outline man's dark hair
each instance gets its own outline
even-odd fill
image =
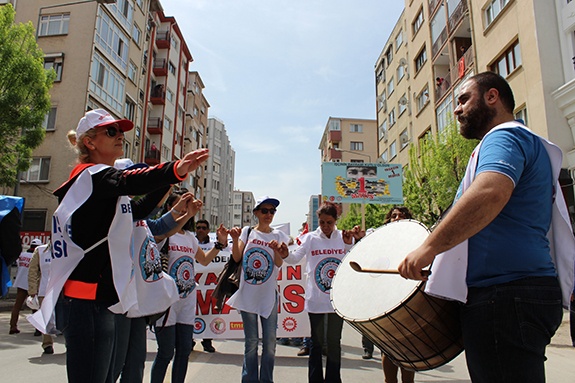
[[[208,221],[204,219],[201,219],[196,221],[196,227],[199,224],[203,223],[206,224],[208,230],[210,230],[210,225]]]
[[[515,102],[512,90],[507,81],[501,76],[493,72],[483,72],[471,77],[470,80],[474,80],[477,85],[480,93],[483,96],[489,89],[493,88],[497,90],[501,101],[507,112],[513,113],[515,108]]]

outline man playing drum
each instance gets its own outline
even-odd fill
[[[460,124],[460,132],[465,138],[482,140],[471,155],[464,179],[457,193],[452,210],[419,247],[407,255],[398,267],[401,275],[408,279],[426,280],[421,271],[433,261],[432,272],[426,287],[428,293],[461,301],[462,332],[468,368],[472,382],[545,382],[545,350],[562,319],[561,303],[567,306],[573,286],[573,271],[575,243],[558,179],[562,158],[561,149],[531,132],[520,121],[514,121],[514,96],[507,81],[493,72],[485,72],[472,77],[464,82],[458,97],[458,105],[454,112]]]

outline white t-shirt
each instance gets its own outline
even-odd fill
[[[21,253],[17,261],[18,269],[17,267],[17,272],[14,283],[14,286],[21,289],[28,290],[28,277],[29,267],[33,252],[26,252]]]
[[[177,323],[193,325],[195,318],[197,296],[196,287],[194,262],[198,248],[199,248],[197,240],[193,233],[185,230],[184,234],[177,233],[169,238],[169,250],[168,273],[176,282],[180,296],[180,300],[171,306],[168,319],[165,326],[171,326]],[[155,324],[159,326],[163,325],[164,318],[162,317]]]
[[[301,245],[291,252],[289,256],[284,260],[286,263],[293,264],[298,263],[305,255],[306,259],[306,273],[307,279],[305,299],[305,307],[307,312],[314,313],[329,313],[334,312],[330,299],[330,291],[333,278],[342,258],[352,246],[344,243],[341,232],[335,228],[329,239],[318,227],[315,231],[308,233],[301,238]]]
[[[237,292],[228,300],[227,304],[236,309],[243,311],[257,314],[265,318],[269,317],[273,309],[276,309],[277,278],[279,269],[274,262],[274,252],[269,246],[270,242],[275,239],[280,243],[283,242],[287,244],[290,238],[284,232],[274,229],[269,233],[265,233],[252,229],[250,233],[249,239],[247,239],[248,226],[242,229],[240,239],[245,245],[242,261],[242,268],[240,286]]]

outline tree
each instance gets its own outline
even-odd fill
[[[25,171],[29,168],[32,157],[32,150],[41,144],[45,134],[42,123],[51,106],[49,91],[55,78],[55,73],[53,69],[49,71],[44,69],[44,54],[38,46],[35,39],[35,31],[31,22],[24,24],[20,23],[14,24],[15,12],[12,6],[8,4],[0,7],[0,186],[12,186],[16,184],[18,172]]]
[[[411,145],[409,152],[410,163],[408,167],[404,169],[404,176],[403,191],[405,204],[410,210],[415,218],[430,227],[435,223],[452,202],[460,183],[463,178],[469,157],[478,142],[477,140],[469,140],[462,137],[459,133],[456,123],[452,120],[438,135],[434,136],[429,135],[420,141],[418,151],[415,145]]]
[[[376,228],[382,225],[385,219],[385,216],[392,206],[388,204],[383,205],[377,204],[365,204],[365,220],[366,228]],[[352,203],[349,212],[338,220],[338,229],[350,230],[357,225],[361,225],[361,204]]]

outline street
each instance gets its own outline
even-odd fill
[[[54,347],[56,352],[52,355],[42,355],[41,337],[33,337],[34,328],[25,320],[25,315],[29,314],[30,310],[24,310],[21,314],[19,324],[20,334],[8,335],[10,312],[0,310],[0,371],[2,371],[2,381],[11,383],[48,382],[66,382],[65,359],[65,348],[62,337],[57,337]],[[215,340],[216,353],[210,354],[202,351],[201,344],[197,344],[190,357],[190,361],[186,382],[235,382],[240,381],[243,352],[243,341],[237,340],[219,341]],[[383,382],[383,375],[381,369],[381,354],[376,350],[373,360],[362,360],[361,335],[345,323],[342,341],[343,354],[342,359],[342,381],[347,382]],[[553,383],[573,383],[575,379],[575,348],[571,346],[569,332],[568,313],[565,312],[563,323],[547,349],[547,381]],[[297,357],[298,347],[277,345],[274,377],[276,382],[307,382],[307,357]],[[463,353],[453,361],[434,370],[416,373],[415,382],[465,383],[469,381]],[[151,365],[155,356],[156,344],[151,338],[148,342],[148,350],[144,382],[149,381]],[[164,381],[170,382],[170,369]]]

